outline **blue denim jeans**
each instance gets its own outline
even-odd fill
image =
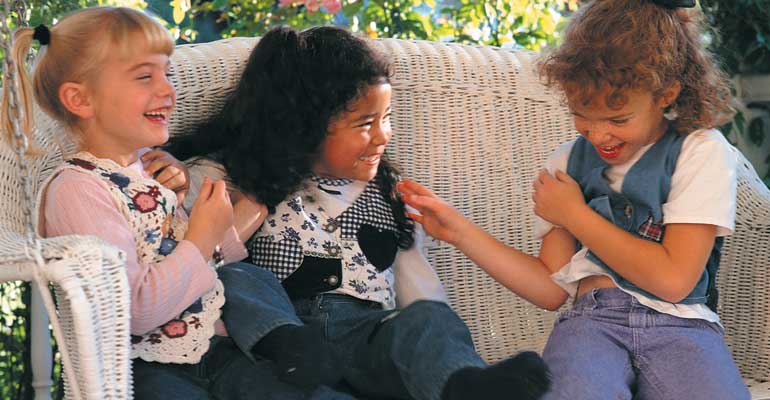
[[[616,400],[621,399],[658,400],[711,399],[729,400],[750,399],[750,395],[724,342],[722,326],[699,319],[685,319],[658,312],[640,304],[636,299],[618,288],[593,290],[577,298],[573,308],[560,316],[545,348],[543,357],[552,371],[553,387],[543,400],[567,399],[572,400]]]
[[[464,323],[448,305],[433,301],[418,301],[401,310],[384,311],[379,304],[339,294],[322,294],[306,299],[295,300],[294,305],[297,313],[305,323],[320,323],[328,340],[332,344],[339,366],[344,366],[345,382],[365,397],[425,400],[439,400],[445,383],[453,372],[465,367],[485,367],[485,363],[476,352],[468,329]]]
[[[224,285],[226,302],[222,310],[222,317],[230,337],[212,337],[208,351],[198,364],[165,364],[134,359],[133,366],[135,400],[200,399],[238,400],[242,399],[287,400],[311,399],[316,400],[353,400],[351,396],[323,386],[308,392],[280,381],[274,371],[274,365],[271,361],[255,358],[250,351],[258,341],[275,328],[288,324],[302,325],[295,312],[291,302],[275,276],[267,270],[246,263],[235,263],[218,268],[218,274]]]

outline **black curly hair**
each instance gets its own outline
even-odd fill
[[[283,25],[272,29],[262,37],[252,52],[239,82],[219,113],[189,133],[172,138],[165,148],[179,159],[208,158],[223,165],[231,183],[271,209],[301,188],[302,182],[313,175],[311,168],[319,156],[321,146],[328,133],[328,126],[334,117],[347,110],[348,105],[359,98],[370,85],[388,83],[391,73],[391,61],[370,47],[366,40],[356,36],[344,28],[329,26],[311,28],[300,32]],[[378,168],[377,175],[383,194],[390,204],[399,229],[399,248],[408,249],[414,242],[414,222],[407,217],[404,204],[396,193],[395,187],[399,174],[395,166],[383,157]]]

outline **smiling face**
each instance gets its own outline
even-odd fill
[[[125,58],[117,58],[108,60],[97,77],[84,85],[88,94],[89,111],[81,121],[81,129],[84,133],[83,148],[98,156],[110,158],[122,164],[132,161],[138,149],[163,144],[168,140],[168,120],[175,105],[176,97],[175,91],[168,78],[169,65],[169,55],[147,51],[136,51]]]
[[[643,147],[656,141],[664,134],[668,126],[668,122],[663,117],[664,108],[676,98],[672,91],[668,91],[662,96],[656,99],[651,92],[638,89],[630,89],[623,93],[627,101],[621,107],[610,107],[606,104],[607,90],[601,91],[587,104],[569,99],[569,107],[574,119],[575,127],[595,148],[598,153],[605,162],[615,165],[622,164],[631,159],[635,153]]]
[[[332,119],[328,128],[328,133],[321,146],[320,157],[313,167],[313,172],[321,176],[333,178],[345,178],[364,181],[369,181],[375,177],[380,159],[391,136],[390,115],[391,84],[386,83],[369,86],[362,95],[349,104],[347,109]]]

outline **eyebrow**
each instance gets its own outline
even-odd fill
[[[128,69],[129,73],[137,70],[144,67],[151,67],[155,66],[155,63],[149,62],[143,62],[145,63],[140,63]],[[170,60],[169,59],[164,66],[164,70],[170,67]]]
[[[367,114],[363,115],[356,119],[350,122],[355,123],[360,122],[373,118],[378,114],[376,113],[369,113],[371,114]],[[391,107],[388,107],[385,112],[384,114],[387,114],[392,111]]]
[[[608,116],[610,117],[602,118],[608,120],[617,119],[621,119],[630,117],[634,115],[633,111],[630,113],[623,114]],[[583,115],[575,111],[570,111],[571,114],[576,116],[583,117],[585,117]]]

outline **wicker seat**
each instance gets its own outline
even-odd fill
[[[531,182],[547,156],[559,144],[576,136],[569,114],[556,96],[541,86],[533,69],[533,54],[485,47],[385,39],[376,44],[393,58],[395,65],[392,124],[394,133],[388,152],[407,176],[425,184],[501,240],[534,255],[540,245],[533,237]],[[738,151],[738,211],[735,234],[726,240],[719,277],[720,314],[727,331],[726,340],[744,377],[753,382],[770,380],[770,250],[770,193]],[[489,361],[499,360],[523,349],[542,350],[556,315],[528,304],[491,279],[456,250],[445,243],[427,243],[427,252],[446,288],[452,305],[470,327],[478,350]],[[237,81],[256,38],[235,38],[207,44],[179,46],[171,59],[179,105],[172,119],[172,134],[185,131],[220,108]],[[19,218],[16,211],[2,215],[2,263],[22,244],[12,221]],[[105,247],[78,239],[45,242],[56,243],[63,261],[96,247],[107,260]],[[119,329],[93,343],[102,358],[128,341],[125,329]],[[72,311],[86,314],[95,329],[108,329],[95,311],[106,298],[93,299],[91,289],[82,289],[92,307]],[[38,183],[58,160],[59,153],[47,146],[52,155],[34,171]],[[127,381],[125,370],[117,371],[125,380],[115,381],[102,369],[103,376],[88,375],[83,381],[122,385]],[[752,387],[754,399],[770,398],[770,394],[759,383]],[[42,122],[37,135],[46,137],[51,134],[50,122]],[[13,193],[13,175],[1,179],[2,188]],[[100,283],[103,275],[119,275],[105,272],[92,278]],[[84,363],[73,350],[75,365]],[[126,366],[112,357],[113,366]],[[126,394],[123,386],[112,393]],[[117,298],[126,296],[120,286]],[[72,318],[59,309],[63,319]]]

